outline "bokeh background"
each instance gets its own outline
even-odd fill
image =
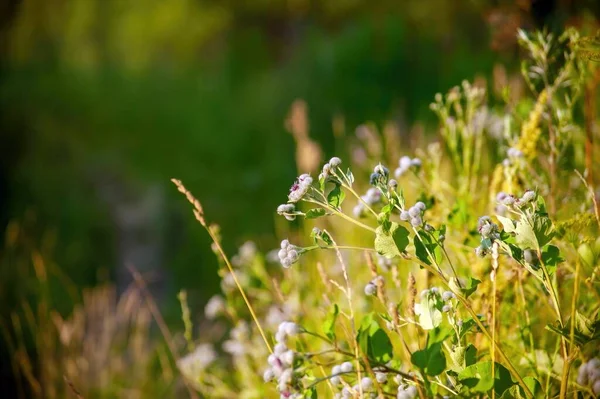
[[[208,218],[220,225],[226,250],[232,252],[250,238],[265,252],[277,245],[274,208],[282,201],[302,162],[295,149],[312,148],[323,158],[343,154],[358,125],[369,122],[380,128],[393,121],[404,144],[417,134],[435,134],[434,115],[428,110],[432,97],[465,79],[493,81],[493,73],[518,73],[517,28],[560,30],[566,25],[593,26],[600,14],[599,2],[569,0],[467,1],[259,0],[251,1],[171,0],[4,0],[0,2],[0,232],[0,312],[4,335],[15,336],[14,317],[43,305],[65,319],[82,300],[84,289],[114,282],[117,294],[125,292],[132,280],[126,265],[134,265],[146,278],[168,324],[181,329],[177,291],[186,288],[194,319],[202,318],[202,305],[220,287],[216,261],[208,238],[168,179],[178,177],[202,200]],[[26,348],[33,377],[40,369],[35,363],[42,357],[33,326],[19,344],[0,338],[2,391],[13,397],[28,383],[14,378],[14,346]],[[294,111],[306,116],[307,125],[299,130],[287,123],[293,105]]]

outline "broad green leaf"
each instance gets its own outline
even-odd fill
[[[432,263],[429,254],[436,258],[436,261],[441,262],[441,255],[439,249],[439,245],[435,241],[430,235],[430,234],[424,231],[420,231],[419,235],[415,235],[414,238],[415,252],[417,257],[423,262],[429,265],[433,264]]]
[[[478,286],[481,282],[481,281],[472,277],[470,277],[465,287],[463,287],[462,291],[464,296],[467,298],[471,295],[476,291]]]
[[[469,366],[475,363],[477,350],[473,345],[470,344],[466,346],[457,346],[450,352],[450,356],[451,360],[450,368],[457,373],[459,373],[464,369]]]
[[[344,200],[345,196],[344,192],[339,184],[336,184],[335,188],[327,195],[327,200],[330,205],[335,209],[339,209]]]
[[[512,399],[510,398],[519,399],[528,399],[528,397],[525,393],[524,389],[519,385],[513,385],[510,389],[506,390],[500,399]],[[542,396],[543,390],[541,385],[538,380],[533,377],[528,376],[523,378],[525,384],[531,392],[535,398]]]
[[[470,388],[471,392],[487,393],[493,389],[497,395],[501,395],[508,389],[515,384],[512,380],[510,373],[505,367],[498,363],[495,363],[494,372],[492,375],[492,361],[486,361],[484,362],[479,362],[467,367],[459,373],[458,378],[463,384]]]
[[[389,337],[374,318],[375,317],[374,313],[370,313],[364,317],[357,335],[357,341],[361,349],[369,358],[381,363],[385,363],[391,360],[393,356],[393,346]]]
[[[409,234],[408,230],[394,222],[391,222],[388,230],[383,225],[378,227],[376,230],[376,235],[374,245],[376,251],[380,254],[388,258],[392,258],[401,254],[406,248],[409,242],[408,238]]]
[[[533,229],[540,249],[541,248],[548,244],[554,235],[554,231],[552,223],[550,219],[547,215],[537,213],[533,215]]]
[[[514,221],[508,218],[504,217],[500,215],[496,215],[497,219],[500,221],[503,226],[504,231],[508,233],[511,233],[515,231],[515,225]]]
[[[339,312],[339,308],[337,304],[333,304],[333,309],[329,312],[327,317],[323,323],[322,327],[325,334],[330,340],[335,341],[336,336],[335,331],[335,323],[337,319]]]
[[[441,310],[443,306],[442,302],[436,296],[428,295],[419,303],[415,303],[414,308],[415,313],[419,318],[419,325],[425,330],[431,330],[439,326],[442,321],[442,314]]]
[[[411,356],[411,362],[417,367],[424,371],[428,376],[435,376],[441,374],[446,368],[446,359],[442,349],[441,343],[436,343],[425,349],[416,351]]]
[[[548,245],[542,252],[542,260],[546,266],[550,275],[553,275],[555,271],[558,264],[564,261],[564,259],[560,257],[560,251],[556,246],[552,245]]]
[[[517,224],[514,231],[515,233],[515,240],[517,244],[522,249],[527,249],[529,248],[534,249],[538,249],[538,242],[536,236],[532,227],[526,219],[522,218]]]
[[[305,218],[308,219],[313,219],[326,215],[326,210],[322,208],[315,208],[308,210],[305,214]]]

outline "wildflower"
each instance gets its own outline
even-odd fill
[[[225,311],[225,302],[223,298],[219,295],[215,295],[210,298],[205,307],[205,315],[207,319],[212,320]]]
[[[393,190],[398,186],[398,182],[394,179],[390,179],[388,182],[388,187]]]
[[[371,296],[376,294],[377,292],[377,286],[371,282],[370,282],[365,286],[364,291],[367,296]]]
[[[290,244],[287,239],[281,242],[281,248],[278,253],[279,260],[284,268],[288,268],[299,259],[299,253],[296,246]]]
[[[382,384],[386,382],[388,377],[386,373],[382,372],[376,372],[375,375],[375,377],[378,383]]]
[[[413,227],[418,227],[422,225],[423,223],[422,218],[418,216],[416,217],[411,218],[410,222]]]
[[[446,291],[442,294],[442,298],[444,301],[448,301],[456,297],[455,296],[451,291]]]
[[[272,352],[276,355],[281,355],[287,351],[287,346],[282,342],[280,342],[276,344],[274,348],[274,352]]]
[[[366,195],[365,195],[361,197],[363,201],[369,205],[373,205],[379,202],[380,202],[382,194],[381,193],[377,188],[370,188],[369,190],[368,188]]]
[[[422,165],[422,161],[418,158],[411,158],[407,156],[402,156],[399,161],[399,166],[394,172],[395,177],[398,178],[400,177],[412,168],[415,169],[419,169]]]
[[[586,362],[584,362],[579,368],[578,372],[577,383],[583,386],[590,386],[595,395],[600,395],[600,359],[594,358]]]
[[[510,206],[514,204],[516,200],[516,198],[515,197],[511,195],[507,195],[501,200],[502,204],[506,206]]]
[[[415,386],[410,385],[408,386],[404,385],[400,385],[398,388],[397,399],[412,399],[416,397],[417,395],[417,390]]]
[[[266,369],[263,375],[263,378],[264,382],[268,382],[272,381],[275,377],[275,375],[274,371],[270,368],[269,368],[267,369]]]
[[[415,203],[414,207],[422,211],[423,213],[426,209],[426,205],[421,201],[417,201],[419,202]]]
[[[389,175],[389,171],[387,167],[383,166],[382,164],[378,164],[374,169],[374,173],[378,173],[383,176],[387,177]]]
[[[502,202],[508,195],[508,194],[504,192],[500,192],[496,195],[496,199],[498,202]]]
[[[352,371],[353,369],[353,364],[350,362],[345,362],[340,365],[340,371],[344,373],[348,373]]]
[[[375,167],[373,172],[370,176],[370,184],[374,186],[381,184],[383,185],[387,185],[389,174],[389,170],[384,166],[380,164],[376,166]]]
[[[341,377],[340,377],[336,375],[330,378],[330,382],[335,386],[339,386],[341,383]]]
[[[372,380],[368,377],[364,377],[363,379],[362,377],[360,384],[363,390],[367,390],[371,388],[373,384]]]
[[[360,203],[354,207],[352,211],[353,215],[357,218],[359,218],[363,217],[365,212],[365,208],[364,204]]]
[[[330,165],[334,168],[339,166],[342,162],[342,160],[338,157],[334,157],[330,159],[329,164]]]
[[[453,308],[449,305],[444,305],[442,308],[442,312],[447,313]]]
[[[392,259],[389,259],[382,255],[378,254],[377,255],[377,261],[378,265],[382,270],[387,271],[389,270],[393,263]]]
[[[526,203],[533,202],[531,201],[535,200],[536,195],[534,191],[532,190],[528,190],[527,189],[521,198],[521,202]]]
[[[410,208],[409,208],[408,212],[411,217],[417,217],[421,215],[421,209],[414,206]]]
[[[404,221],[406,221],[410,220],[411,217],[409,213],[407,213],[409,212],[404,210],[400,212],[400,219]]]
[[[287,220],[292,221],[296,219],[296,215],[292,214],[295,210],[295,205],[293,204],[282,204],[277,207],[277,214],[284,216]]]
[[[288,194],[289,201],[294,203],[300,201],[306,194],[310,188],[313,181],[312,177],[308,174],[302,174],[291,187],[289,195]]]
[[[289,366],[293,365],[294,359],[295,356],[293,351],[291,350],[289,350],[287,351],[281,355],[280,360],[281,358],[282,362]]]

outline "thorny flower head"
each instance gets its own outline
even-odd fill
[[[295,182],[290,189],[290,192],[288,196],[290,202],[294,203],[300,201],[306,194],[309,190],[311,186],[313,181],[312,177],[308,174],[301,174]]]

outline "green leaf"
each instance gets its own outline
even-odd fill
[[[318,395],[317,392],[316,387],[313,387],[309,389],[304,390],[303,397],[306,399],[318,399]]]
[[[514,221],[508,218],[504,217],[500,215],[496,215],[497,219],[500,221],[503,226],[505,232],[510,233],[514,232],[515,230],[515,225]]]
[[[564,261],[564,259],[560,257],[560,250],[556,246],[552,245],[548,245],[542,252],[542,260],[546,266],[550,275],[553,275],[555,271],[558,264]]]
[[[593,321],[576,311],[575,316],[574,341],[575,344],[581,347],[589,343],[600,339],[600,319]],[[562,328],[557,320],[554,325],[547,325],[546,329],[556,333],[571,341],[571,337],[570,333],[571,327],[571,323],[573,323],[573,319],[569,318]]]
[[[355,180],[355,179],[353,174],[349,168],[348,167],[346,174],[346,176],[349,182],[351,187]]]
[[[315,219],[322,216],[326,215],[326,210],[322,208],[315,208],[308,210],[305,214],[305,218],[308,219]]]
[[[414,308],[415,313],[419,318],[419,325],[425,330],[431,330],[439,326],[442,321],[442,314],[441,309],[443,308],[443,304],[439,297],[432,295],[428,295],[419,303],[415,303]]]
[[[512,380],[510,373],[505,367],[498,363],[495,363],[494,372],[492,375],[492,361],[486,361],[484,362],[479,362],[467,367],[459,373],[458,378],[465,386],[469,387],[472,392],[487,393],[493,389],[497,395],[501,395],[508,389],[515,384]]]
[[[519,399],[528,399],[528,397],[525,393],[524,389],[519,385],[513,385],[510,389],[506,390],[500,399],[512,399],[510,398]],[[523,378],[524,383],[530,390],[534,397],[541,397],[543,392],[542,387],[538,380],[533,377],[528,376]]]
[[[467,346],[456,346],[450,353],[451,362],[450,364],[450,368],[457,373],[459,373],[467,367],[475,363],[477,350],[471,343]]]
[[[335,341],[336,337],[335,330],[335,323],[337,319],[339,312],[339,308],[337,304],[334,304],[332,309],[323,323],[322,327],[325,334],[330,340]]]
[[[386,363],[392,359],[393,355],[393,346],[389,337],[374,318],[375,317],[374,313],[370,313],[364,317],[357,335],[357,341],[361,349],[369,358],[381,363]]]
[[[385,225],[379,226],[376,230],[376,235],[374,245],[376,251],[380,254],[388,258],[392,258],[401,254],[406,248],[409,242],[408,238],[409,234],[408,230],[394,222],[391,222],[388,230]]]
[[[416,351],[411,356],[411,362],[417,367],[424,371],[428,376],[435,376],[441,374],[446,368],[446,359],[442,349],[442,344],[438,342],[425,349]]]
[[[462,290],[463,295],[467,298],[471,295],[476,291],[478,286],[481,282],[481,281],[472,277],[470,277],[466,285]]]
[[[327,199],[328,203],[334,208],[338,210],[344,200],[345,196],[344,192],[339,184],[336,184],[336,185],[332,191],[327,195]]]
[[[533,216],[533,229],[540,249],[541,248],[550,242],[550,241],[554,235],[554,231],[552,223],[549,217],[545,214],[535,213]]]
[[[429,265],[432,265],[431,259],[429,256],[429,252],[439,263],[441,256],[439,246],[431,236],[430,234],[424,231],[420,231],[419,234],[414,236],[415,253],[417,257],[423,262]]]
[[[522,249],[529,249],[527,248],[538,249],[538,242],[535,234],[533,229],[528,220],[523,217],[517,224],[514,231],[515,233],[515,240],[518,246]]]

